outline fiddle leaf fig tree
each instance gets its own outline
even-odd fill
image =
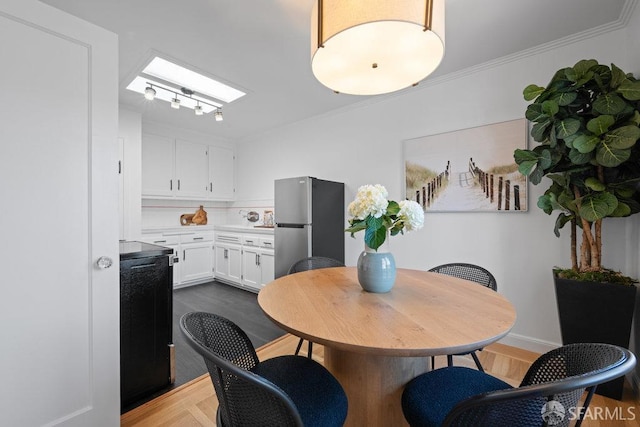
[[[640,82],[633,75],[625,73],[613,64],[609,67],[594,60],[583,60],[570,67],[558,70],[546,87],[530,85],[523,90],[524,100],[533,102],[527,107],[526,118],[532,123],[531,136],[539,144],[530,150],[515,150],[514,157],[520,172],[537,185],[545,177],[550,180],[550,186],[536,204],[547,214],[558,213],[554,231],[559,238],[561,228],[567,224],[571,226],[571,251],[572,271],[583,273],[604,271],[602,264],[602,219],[610,217],[624,217],[640,212],[640,86]],[[581,229],[582,236],[578,259],[577,228]]]

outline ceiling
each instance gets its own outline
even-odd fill
[[[334,93],[317,82],[310,70],[310,14],[314,0],[41,0],[119,35],[119,63],[120,103],[142,114],[144,120],[168,124],[234,140],[238,140],[372,98]],[[442,64],[427,80],[472,67],[542,45],[614,25],[622,20],[637,0],[446,0],[446,51]],[[246,96],[224,107],[224,122],[216,122],[211,115],[195,116],[191,109],[172,110],[167,102],[146,102],[141,95],[125,89],[127,85],[155,54],[171,59],[194,70],[229,83],[247,92]],[[420,86],[406,90],[421,90]]]

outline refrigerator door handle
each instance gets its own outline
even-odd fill
[[[279,223],[275,225],[280,228],[304,228],[306,224],[293,224],[283,223]]]

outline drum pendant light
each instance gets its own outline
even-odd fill
[[[444,0],[316,0],[311,16],[311,58],[313,75],[324,85],[337,92],[358,95],[371,95],[389,93],[414,85],[432,73],[439,65],[444,55]]]

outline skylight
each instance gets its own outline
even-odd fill
[[[213,79],[156,56],[126,88],[144,95],[147,88],[151,86],[156,89],[156,98],[169,102],[176,98],[180,99],[180,105],[189,108],[194,109],[197,105],[205,113],[220,109],[224,103],[230,103],[245,95],[246,93]]]
[[[209,96],[226,103],[232,102],[245,95],[245,93],[213,79],[209,78],[159,57],[155,57],[142,72],[145,74],[158,78],[174,84],[179,87],[186,87],[198,93]]]

